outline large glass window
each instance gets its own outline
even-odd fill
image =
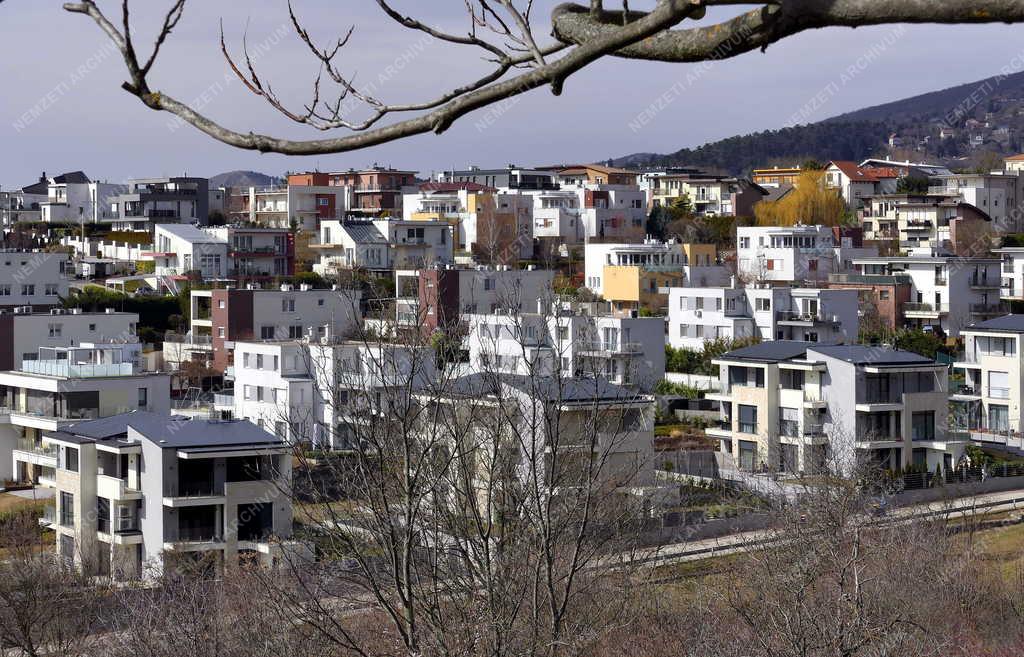
[[[738,405],[739,420],[739,424],[738,428],[739,432],[753,434],[757,433],[757,407],[748,405]]]
[[[59,501],[60,505],[60,525],[63,527],[73,527],[75,518],[74,511],[74,494],[66,492],[61,492]]]
[[[1008,406],[1004,405],[997,405],[993,404],[988,406],[988,428],[993,431],[1009,431],[1009,413]]]
[[[934,411],[928,411],[926,412],[915,412],[912,416],[912,441],[925,440],[930,441],[935,439],[935,416]]]
[[[1009,399],[1009,374],[1006,372],[990,371],[988,377],[988,397],[998,399]]]

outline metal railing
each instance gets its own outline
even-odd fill
[[[626,354],[643,353],[643,347],[641,343],[635,342],[612,342],[594,341],[581,343],[579,347],[579,351],[584,352],[596,352]]]
[[[95,378],[129,376],[134,373],[134,365],[130,363],[84,364],[72,364],[65,360],[37,360],[35,361],[23,361],[19,371],[27,373],[67,378]]]
[[[58,453],[56,446],[49,445],[37,444],[32,438],[20,438],[17,443],[17,451],[32,453],[42,456],[56,458]]]
[[[949,308],[948,304],[936,304],[916,302],[908,302],[903,304],[904,313],[913,312],[942,313],[948,312]]]
[[[1007,312],[1007,307],[1002,304],[970,304],[970,312],[980,314],[999,314]]]

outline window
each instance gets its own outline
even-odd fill
[[[1009,399],[1009,376],[1008,372],[989,371],[988,380],[988,397],[998,399]]]
[[[262,370],[263,368],[263,354],[256,354],[255,358],[256,360],[256,369]]]
[[[301,325],[293,325],[289,327],[289,339],[298,339],[302,338],[303,333]]]
[[[64,446],[66,447],[61,447],[61,468],[71,472],[79,472],[79,450],[76,448]]]
[[[0,296],[11,296],[11,284],[4,284],[0,286]]]
[[[261,326],[260,333],[261,339],[266,340],[270,340],[274,339],[275,331],[274,326]]]
[[[225,337],[225,328],[223,327],[218,327],[218,337],[223,338]]]
[[[35,295],[35,284],[23,284],[21,287],[21,294],[24,296],[31,296]]]
[[[879,299],[885,301],[883,300],[888,300],[890,297],[890,292],[887,290],[881,290],[879,293]]]
[[[139,408],[146,408],[148,405],[148,388],[142,387],[138,389],[138,394],[137,399]]]
[[[317,300],[318,306],[324,306],[325,301],[323,298],[320,298]]]
[[[992,431],[1009,431],[1009,413],[1008,406],[991,404],[988,410],[988,429]]]
[[[46,284],[44,294],[47,296],[58,296],[58,285],[54,284]]]
[[[295,299],[282,299],[281,305],[282,307],[282,312],[295,312]]]
[[[683,338],[688,337],[688,324],[679,324],[679,337]]]
[[[60,525],[63,527],[74,527],[74,494],[62,491],[60,494]],[[69,557],[74,555],[63,555]]]
[[[250,385],[245,385],[243,389],[243,396],[245,400],[250,401],[255,399],[255,394],[254,387]]]
[[[756,311],[771,311],[771,299],[762,297],[756,299]]]
[[[780,407],[780,419],[779,434],[782,436],[795,438],[799,436],[799,409],[795,408]]]
[[[91,323],[90,325],[89,323],[88,330],[91,332],[95,332],[96,330],[96,325],[95,323]]]
[[[757,433],[757,407],[748,405],[738,405],[739,420],[738,431],[742,433],[754,434]]]
[[[225,301],[223,300],[218,300],[218,305],[219,309],[224,309],[225,307]]]
[[[916,441],[921,440],[929,441],[935,439],[935,428],[934,411],[929,411],[925,412],[916,412],[912,414],[912,440]]]
[[[61,337],[62,333],[62,323],[49,323],[48,326],[49,337],[53,338],[56,337]]]

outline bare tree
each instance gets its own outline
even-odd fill
[[[482,77],[461,83],[426,101],[393,105],[363,91],[337,62],[354,31],[350,28],[329,46],[318,46],[290,6],[289,12],[295,31],[309,49],[320,70],[314,79],[311,98],[302,108],[290,108],[259,75],[243,41],[243,61],[235,62],[222,33],[221,47],[232,69],[249,90],[291,121],[322,131],[347,130],[351,135],[296,141],[225,127],[164,92],[154,90],[148,77],[165,41],[181,20],[186,0],[174,0],[163,21],[149,57],[141,58],[131,33],[128,0],[122,2],[120,27],[108,18],[93,0],[64,3],[65,10],[90,16],[119,49],[127,68],[128,80],[121,86],[152,110],[170,112],[215,139],[238,148],[295,155],[336,153],[360,149],[428,132],[442,133],[465,114],[545,86],[558,96],[570,75],[607,56],[654,61],[688,63],[725,59],[768,46],[805,30],[826,27],[854,27],[894,23],[1014,23],[1024,21],[1024,3],[1019,0],[844,0],[772,0],[716,24],[678,28],[682,24],[704,18],[706,9],[739,5],[735,0],[659,0],[651,11],[631,11],[624,0],[621,9],[607,9],[603,0],[590,0],[589,5],[566,3],[553,9],[547,29],[553,38],[543,38],[532,14],[533,0],[466,0],[468,27],[466,33],[448,32],[397,11],[387,0],[376,0],[384,15],[399,25],[453,47],[475,49],[491,67]],[[354,101],[367,109],[365,118],[350,119],[347,104]]]

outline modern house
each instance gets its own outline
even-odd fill
[[[717,253],[713,244],[686,244],[646,239],[642,243],[590,242],[585,246],[585,286],[611,303],[613,310],[621,312],[637,311],[641,308],[664,309],[668,301],[668,289],[673,287],[726,285],[731,273],[717,262]]]
[[[463,316],[469,314],[507,312],[516,313],[537,308],[538,300],[551,299],[554,272],[550,270],[516,269],[506,266],[480,266],[473,268],[442,267],[414,270],[396,270],[396,327],[400,329],[416,329],[426,336],[436,331],[459,331],[464,327]]]
[[[744,288],[712,287],[672,288],[669,293],[668,316],[668,343],[677,348],[701,350],[707,341],[722,339],[758,338],[764,340],[788,340],[818,342],[827,344],[850,343],[857,341],[859,326],[859,298],[857,290],[850,290],[761,286]]]
[[[912,465],[948,469],[960,462],[966,442],[950,435],[947,430],[948,402],[948,373],[945,365],[911,352],[884,347],[857,345],[826,346],[804,342],[770,341],[728,352],[713,362],[720,367],[720,391],[707,396],[721,404],[722,419],[718,427],[707,429],[708,435],[719,438],[721,451],[731,455],[741,470],[794,473],[827,471],[846,476],[854,475],[859,466],[868,464],[895,470]]]
[[[906,325],[915,328],[940,331],[949,337],[958,337],[962,328],[971,323],[1004,313],[1005,309],[1000,300],[1000,260],[996,258],[978,257],[957,257],[941,251],[925,251],[902,257],[858,257],[853,259],[853,274],[867,282],[877,276],[889,278],[895,276],[906,277],[911,283],[911,298],[901,306]]]
[[[468,315],[464,317],[467,324],[465,343],[468,347],[470,367],[475,371],[527,375],[574,377],[596,377],[638,392],[649,394],[665,376],[664,319],[655,317],[621,317],[601,310],[598,304],[557,304],[549,311],[542,302],[539,309],[514,314],[502,313]]]
[[[139,411],[80,423],[43,433],[42,445],[55,455],[56,506],[53,521],[57,553],[89,574],[113,577],[116,581],[150,578],[187,565],[209,567],[214,573],[241,563],[275,564],[290,545],[286,541],[292,533],[291,450],[282,440],[248,422],[196,419]]]
[[[696,215],[753,216],[753,206],[767,195],[767,191],[748,179],[713,175],[686,170],[682,171],[669,170],[662,172],[652,172],[645,175],[651,207],[666,207],[675,205],[686,200]]]
[[[116,344],[85,344],[74,347],[42,347],[36,360],[23,360],[20,367],[0,373],[0,474],[5,479],[53,486],[53,455],[41,442],[42,432],[59,430],[77,422],[138,410],[166,413],[170,410],[170,376],[146,371],[140,365],[140,347],[138,343]]]
[[[0,250],[0,309],[27,308],[31,310],[46,310],[61,305],[62,299],[68,297],[69,281],[74,276],[74,269],[67,254],[58,252],[52,253],[39,251]]]
[[[204,178],[188,177],[162,177],[156,178],[129,180],[126,189],[112,198],[106,208],[110,208],[113,214],[111,221],[113,230],[132,231],[151,231],[155,225],[167,223],[197,223],[204,226],[208,221],[209,201],[208,180]]]
[[[1024,399],[1024,370],[1022,366],[1021,339],[1024,334],[1024,315],[1006,315],[975,323],[963,329],[961,335],[964,341],[965,351],[963,360],[954,364],[954,370],[963,373],[965,382],[951,397],[954,407],[954,424],[970,438],[977,441],[1007,443],[1007,437],[1014,436],[1019,440],[1021,429],[1021,410]]]
[[[39,356],[39,348],[71,347],[89,343],[138,343],[137,332],[139,317],[138,313],[118,312],[111,307],[102,312],[85,312],[78,308],[68,309],[58,308],[43,312],[37,312],[0,310],[0,371],[19,369],[24,361],[36,360]]]
[[[169,363],[181,358],[202,360],[219,372],[229,374],[233,361],[234,342],[258,339],[318,339],[322,337],[345,335],[355,329],[360,313],[361,292],[347,289],[316,289],[304,284],[297,287],[286,283],[278,289],[261,289],[257,284],[250,284],[244,289],[191,290],[191,330],[186,337],[188,349],[182,349],[181,343],[171,345],[175,351],[170,353],[165,342],[164,359]]]
[[[860,229],[850,230],[817,225],[813,226],[796,225],[780,227],[768,226],[737,227],[737,276],[748,282],[765,282],[774,284],[811,283],[828,282],[830,274],[850,271],[852,258],[878,254],[876,249],[863,247]]]

